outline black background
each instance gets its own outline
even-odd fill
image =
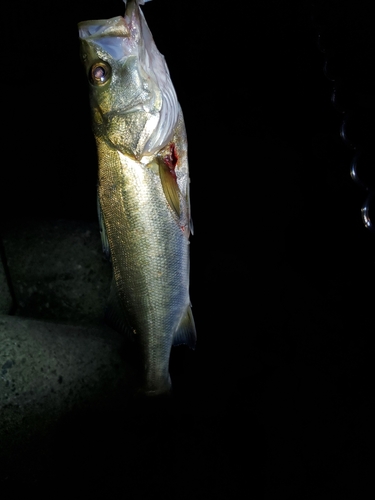
[[[162,446],[161,435],[180,444],[179,453],[166,464],[179,471],[167,488],[178,496],[237,497],[244,488],[256,498],[278,498],[281,493],[290,498],[345,498],[351,487],[368,487],[374,463],[372,417],[374,236],[361,222],[361,208],[367,194],[348,175],[354,156],[361,152],[360,174],[369,186],[374,185],[374,17],[369,3],[334,1],[191,2],[171,0],[155,0],[142,7],[157,45],[166,58],[185,117],[189,145],[192,209],[195,232],[191,239],[191,296],[198,335],[197,351],[174,350],[170,366],[182,411],[167,412],[171,427],[163,420],[148,449]],[[2,89],[3,151],[1,186],[1,216],[8,221],[22,217],[96,219],[96,151],[91,129],[86,77],[79,61],[78,21],[122,15],[125,9],[121,0],[81,2],[15,2],[3,19]],[[152,467],[148,461],[143,474],[148,478]],[[347,140],[339,138],[343,122]]]

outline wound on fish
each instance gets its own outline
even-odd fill
[[[177,164],[178,158],[175,145],[173,142],[170,146],[170,154],[165,156],[164,157],[163,159],[166,164],[169,168],[169,170],[174,179],[177,181],[175,170]]]

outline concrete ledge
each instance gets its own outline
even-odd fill
[[[100,408],[108,408],[117,401],[125,399],[133,379],[131,368],[123,359],[123,338],[107,327],[97,328],[59,324],[18,317],[2,315],[0,319],[0,458],[8,467],[0,467],[3,474],[9,474],[13,463],[19,468],[22,461],[29,457],[29,467],[33,462],[29,456],[34,456],[37,448],[39,456],[43,454],[43,439],[48,437],[59,422],[67,416],[90,409],[94,411]]]

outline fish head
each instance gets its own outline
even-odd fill
[[[89,83],[94,135],[104,140],[107,144],[123,153],[138,159],[145,155],[151,155],[167,145],[171,139],[178,119],[179,105],[164,56],[158,51],[139,4],[139,0],[131,0],[126,3],[125,17],[119,16],[106,20],[85,21],[78,24],[81,47],[81,57]]]

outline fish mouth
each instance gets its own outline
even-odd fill
[[[98,45],[115,59],[118,60],[122,59],[124,56],[129,55],[131,51],[126,50],[125,40],[130,40],[131,35],[130,30],[125,20],[121,15],[107,20],[102,19],[96,20],[83,21],[78,24],[79,36],[81,40],[85,40],[93,42]],[[118,43],[119,38],[122,43]]]
[[[130,33],[131,23],[135,21],[134,17],[137,13],[137,3],[143,4],[143,2],[132,0],[128,1],[124,0],[125,6],[125,11],[124,16],[117,16],[107,19],[84,20],[78,23],[79,35],[80,38],[85,38],[93,36],[108,36],[108,30],[111,31],[112,36],[116,36],[116,30],[118,30],[118,36],[124,36],[124,27],[128,37]]]
[[[108,36],[108,30],[117,32],[117,36],[128,36],[129,32],[128,28],[122,16],[118,16],[108,19],[89,20],[80,22],[78,24],[79,33],[79,37],[83,39],[90,37],[97,37]]]
[[[149,29],[145,20],[143,14],[138,5],[138,3],[144,4],[136,0],[128,1],[124,0],[126,7],[124,16],[117,16],[109,19],[87,20],[78,23],[79,36],[81,40],[89,40],[97,44],[115,59],[120,60],[125,56],[137,53],[138,45],[142,38],[149,39],[148,33]],[[150,32],[151,40],[152,36]]]

